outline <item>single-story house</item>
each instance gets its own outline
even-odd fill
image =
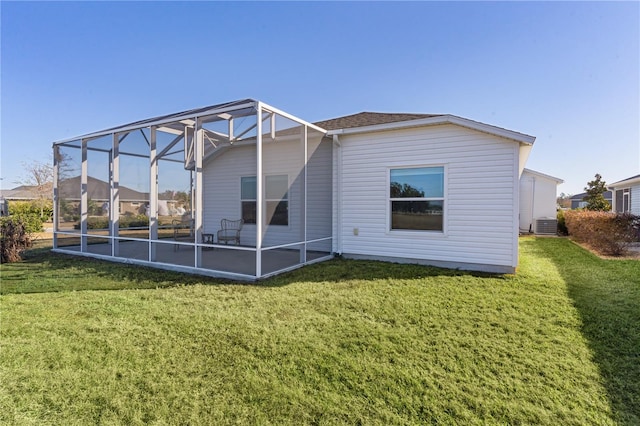
[[[500,273],[514,273],[518,264],[519,206],[520,178],[535,137],[449,114],[396,114],[367,112],[311,123],[254,99],[245,99],[147,119],[53,143],[56,174],[54,250],[117,261],[214,276],[254,280],[341,255],[348,257],[429,264],[439,266]],[[122,185],[149,194],[149,225],[135,230],[121,228],[119,208]],[[96,231],[88,227],[89,180],[109,175],[109,229]],[[159,207],[160,194],[180,193],[188,216],[188,233],[167,232]],[[80,198],[81,213],[79,230],[70,231],[58,210],[66,198]],[[75,176],[78,183],[63,189]]]
[[[525,168],[520,178],[520,231],[525,232],[539,234],[556,234],[557,230],[557,186],[563,182],[563,180],[555,177]]]
[[[587,193],[586,192],[578,194],[571,196],[571,209],[575,209],[582,208],[586,207],[587,203],[585,200]],[[604,191],[603,196],[608,203],[612,206],[612,191]]]
[[[21,185],[11,189],[4,189],[0,190],[0,216],[5,216],[9,215],[10,207],[10,202],[24,202],[37,200],[50,195],[53,186],[49,183],[40,187],[32,185]]]
[[[612,197],[613,202],[612,207],[613,211],[622,213],[629,212],[636,215],[640,215],[640,175],[636,175],[626,179],[610,184],[606,187],[616,195]]]
[[[30,201],[38,199],[44,194],[50,194],[52,186],[49,184],[43,186],[40,191],[37,186],[29,185],[21,185],[11,189],[6,189],[0,190],[0,197],[8,201]]]

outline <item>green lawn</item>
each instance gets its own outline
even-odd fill
[[[435,424],[546,424],[551,425],[640,424],[640,261],[601,260],[567,240],[550,238],[520,240],[521,263],[517,276],[481,275],[419,266],[340,260],[321,263],[252,286],[54,254],[41,250],[33,250],[23,263],[1,265],[0,310],[0,423],[7,424]]]

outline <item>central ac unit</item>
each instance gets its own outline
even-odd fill
[[[550,234],[555,235],[557,232],[557,219],[547,218],[539,218],[535,220],[535,228],[534,230],[535,234]]]

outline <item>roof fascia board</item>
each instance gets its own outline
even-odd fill
[[[640,183],[640,177],[635,177],[637,178],[633,178],[620,181],[612,183],[607,185],[607,189],[612,190],[616,188],[618,188],[630,186],[637,183]]]
[[[443,124],[453,124],[490,134],[522,143],[531,145],[535,142],[535,137],[517,132],[482,123],[456,116],[447,114],[439,116],[398,122],[334,130],[328,132],[328,135],[343,135],[372,132],[414,127],[429,126]]]
[[[525,167],[524,171],[537,176],[547,178],[555,181],[559,183],[559,184],[564,183],[564,180],[559,178],[536,171],[526,168]]]
[[[173,116],[169,118],[164,118],[141,124],[140,123],[121,127],[116,127],[106,130],[87,134],[71,138],[60,140],[53,143],[54,145],[69,142],[91,138],[94,138],[115,133],[122,133],[148,127],[166,124],[186,119],[192,119],[205,116],[220,114],[225,112],[253,107],[257,105],[257,101],[254,101],[243,104],[218,108],[214,108],[196,113],[188,113],[178,116]]]

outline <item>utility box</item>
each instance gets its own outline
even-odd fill
[[[534,230],[535,234],[539,234],[554,235],[557,233],[557,219],[553,218],[537,218],[535,222],[535,226]]]
[[[548,221],[556,221],[557,203],[557,187],[563,180],[528,169],[524,169],[520,179],[519,188],[520,192],[519,199],[519,227],[521,232],[529,232],[539,234],[556,234],[557,223],[554,225]],[[552,227],[553,232],[549,232]]]

